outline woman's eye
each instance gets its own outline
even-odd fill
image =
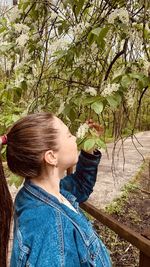
[[[73,136],[72,135],[72,134],[69,130],[69,137]]]

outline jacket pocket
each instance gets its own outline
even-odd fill
[[[32,267],[28,261],[28,257],[29,255],[23,251],[21,251],[19,255],[18,264],[17,262],[17,267]]]

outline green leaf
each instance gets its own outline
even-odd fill
[[[116,83],[120,82],[121,79],[124,74],[121,74],[117,76],[112,80],[112,83]]]
[[[114,95],[114,98],[117,102],[119,105],[121,102],[122,98],[120,94],[116,92]]]
[[[142,81],[145,75],[144,75],[141,73],[131,73],[128,75],[132,78],[138,79],[138,80]]]
[[[95,40],[94,36],[95,38],[95,36],[91,31],[88,35],[88,37],[87,37],[89,45],[91,46],[92,44]]]
[[[99,27],[94,29],[90,32],[97,36],[99,36],[100,32],[101,32],[101,28]]]
[[[106,36],[110,28],[109,26],[102,28],[100,32],[99,37],[104,39]]]
[[[135,73],[130,73],[129,76],[134,79],[137,79],[138,81],[138,85],[140,86],[138,86],[140,90],[149,85],[150,83],[150,78],[145,75],[142,73],[137,73],[133,72]]]
[[[85,100],[84,98],[82,102],[84,106],[85,105],[93,103],[97,100],[99,100],[99,96],[93,96],[89,97],[86,98]]]
[[[83,146],[85,151],[89,151],[90,150],[94,147],[95,143],[95,140],[93,139],[89,139],[85,141]]]
[[[26,2],[22,2],[22,10],[25,11],[26,10],[29,5],[30,7],[30,1],[24,1]]]
[[[97,43],[98,46],[101,51],[105,48],[105,44],[106,44],[105,40],[103,39],[98,38]]]
[[[92,109],[98,114],[100,114],[103,110],[103,104],[104,103],[100,102],[96,101],[98,102],[94,102],[91,106]]]
[[[73,75],[79,78],[83,77],[82,76],[82,70],[80,68],[76,68],[74,72],[73,71]]]
[[[70,112],[71,108],[71,106],[70,105],[66,105],[63,112],[64,114],[64,115],[68,116]]]
[[[5,32],[3,31],[7,30],[7,28],[3,26],[3,27],[0,28],[0,33]]]
[[[11,175],[8,180],[8,182],[10,186],[14,184],[17,189],[19,186],[21,186],[22,182],[23,182],[23,178],[20,177],[15,175]]]
[[[68,115],[72,122],[73,121],[76,119],[76,112],[73,108],[71,109],[70,110],[69,115]]]
[[[128,88],[130,85],[131,81],[131,77],[128,75],[124,75],[123,77],[122,75],[121,84],[124,88]]]
[[[113,99],[115,98],[111,96],[107,96],[107,100],[110,106],[110,107],[115,108],[117,107],[119,103],[118,103],[116,99]]]
[[[79,0],[77,4],[77,6],[75,10],[76,16],[78,16],[84,4],[85,0]]]
[[[97,143],[98,147],[106,149],[106,145],[103,140],[102,140],[99,138],[96,139],[96,145]]]

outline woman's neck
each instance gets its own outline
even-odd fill
[[[50,174],[51,173],[46,173],[38,177],[31,179],[31,183],[32,182],[38,186],[42,188],[47,192],[48,192],[48,193],[53,195],[59,199],[61,199],[60,188],[60,181],[61,179],[57,171],[54,172]],[[64,176],[63,174],[62,177]]]

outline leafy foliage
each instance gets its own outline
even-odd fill
[[[90,118],[103,124],[106,131],[111,131],[116,138],[123,134],[125,128],[131,129],[131,134],[139,126],[138,115],[143,109],[142,101],[144,97],[147,104],[147,114],[149,114],[149,102],[145,94],[149,95],[150,78],[149,74],[150,60],[150,34],[149,13],[150,7],[148,1],[115,1],[79,0],[47,1],[21,0],[18,5],[13,6],[2,14],[0,20],[0,107],[1,111],[0,120],[2,133],[19,117],[31,112],[44,111],[52,111],[67,123],[73,133],[77,131],[79,125],[84,123],[86,119]],[[86,149],[97,146],[104,146],[104,140],[98,140],[88,133],[85,140],[79,143]],[[144,127],[150,123],[144,116],[143,123]]]

